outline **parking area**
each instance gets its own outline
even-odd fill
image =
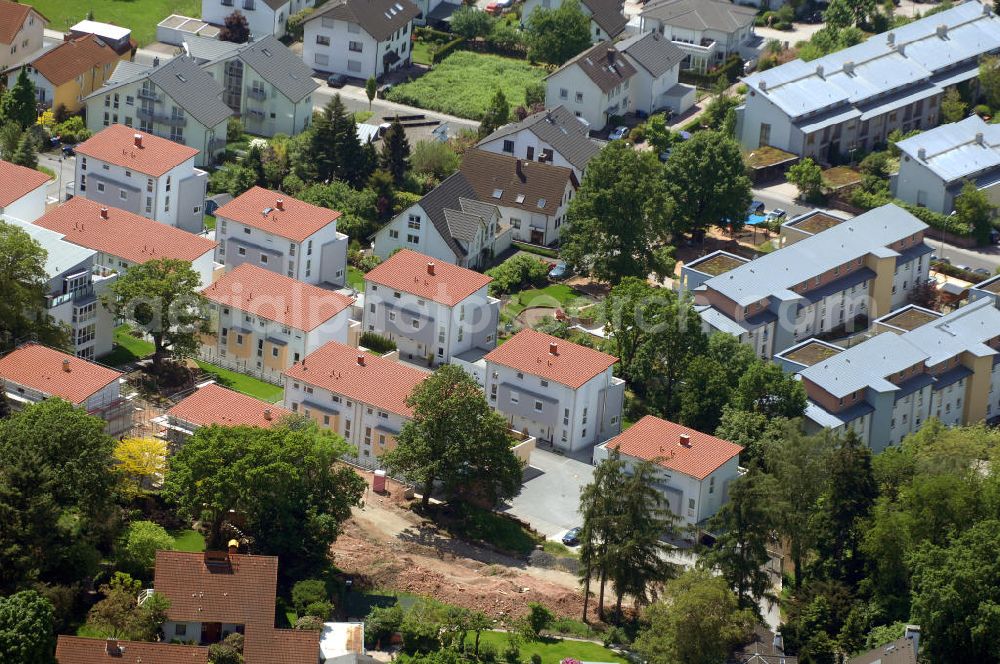
[[[525,474],[526,479],[520,494],[512,500],[510,505],[505,511],[524,520],[550,540],[559,540],[566,531],[582,524],[579,512],[579,499],[582,488],[591,482],[594,469],[589,463],[537,448],[532,454],[529,466]]]

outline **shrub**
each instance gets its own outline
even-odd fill
[[[382,642],[387,642],[395,633],[400,631],[403,620],[403,610],[397,605],[389,607],[374,607],[365,620],[365,647],[370,648],[375,648]]]
[[[457,50],[465,41],[465,37],[458,37],[449,42],[448,42],[433,52],[431,56],[431,63],[436,64],[440,62]]]
[[[59,136],[62,142],[67,143],[77,143],[86,140],[91,136],[91,132],[87,129],[83,120],[80,116],[72,116],[56,125],[53,131],[54,134]]]
[[[402,649],[405,653],[410,654],[435,652],[441,648],[440,631],[441,627],[438,623],[415,616],[406,616],[399,628],[403,641]]]
[[[322,601],[315,601],[306,606],[304,611],[304,615],[318,618],[322,620],[328,620],[334,608],[332,603],[323,599]]]
[[[411,168],[418,173],[429,174],[440,180],[446,178],[457,170],[460,164],[459,157],[448,143],[435,140],[419,141],[414,147],[410,159]]]
[[[237,142],[242,140],[244,136],[244,124],[237,118],[233,117],[228,120],[227,127],[227,142]]]
[[[542,631],[549,627],[552,623],[555,617],[553,613],[543,604],[536,602],[529,603],[529,613],[527,617],[528,625],[535,638],[539,637]]]
[[[139,576],[154,566],[156,550],[174,550],[174,540],[161,525],[148,521],[137,521],[130,524],[125,534],[122,549],[124,561],[128,567]]]
[[[286,25],[286,36],[293,41],[300,41],[303,39],[304,25],[305,20],[314,12],[314,7],[307,7],[291,15],[288,19]]]
[[[545,280],[549,271],[548,264],[538,259],[523,254],[519,254],[486,272],[487,276],[493,277],[493,281],[490,285],[490,290],[494,295],[509,293],[529,285],[541,285]]]
[[[388,338],[371,331],[366,331],[360,336],[359,344],[379,354],[383,354],[396,350],[396,343],[392,340]]]
[[[988,105],[984,104],[980,104],[975,106],[975,113],[982,117],[988,117],[992,115],[991,109]]]
[[[306,613],[306,607],[311,604],[318,602],[328,601],[329,598],[324,581],[316,579],[309,579],[296,582],[292,589],[291,595],[292,603],[297,613],[301,614]]]
[[[323,629],[323,619],[320,618],[314,615],[306,615],[297,619],[293,627],[295,630],[310,630],[319,631]]]

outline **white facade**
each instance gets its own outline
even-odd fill
[[[753,21],[741,28],[728,32],[710,28],[696,29],[671,25],[645,13],[641,15],[640,30],[644,32],[655,30],[672,41],[684,52],[686,57],[681,66],[684,70],[691,70],[701,73],[707,72],[709,68],[723,64],[730,55],[739,54],[746,49],[755,36]]]
[[[277,2],[270,0],[202,0],[201,19],[214,25],[223,26],[226,18],[237,10],[246,17],[251,34],[254,39],[269,35],[280,37],[284,35],[288,17],[297,10],[291,10],[291,1]],[[299,5],[304,3],[300,0]]]
[[[16,32],[10,43],[0,43],[0,72],[11,66],[26,61],[43,47],[43,35],[46,22],[36,10],[32,9],[28,13],[27,17]],[[13,85],[14,81],[10,79],[9,86]]]
[[[546,157],[546,162],[554,165],[572,169],[579,181],[583,176],[583,169],[577,168],[549,144],[542,140],[527,127],[515,133],[488,141],[481,141],[476,147],[482,150],[497,154],[513,156],[533,161],[541,161],[544,154]]]
[[[204,203],[207,187],[207,173],[195,167],[195,159],[191,158],[159,176],[150,176],[91,157],[77,155],[74,179],[74,191],[75,195],[116,207],[195,234],[202,232],[204,225]]]
[[[214,260],[214,250],[210,250],[191,262],[191,267],[199,275],[199,287],[204,288],[212,283],[216,264]],[[95,264],[100,271],[109,273],[113,271],[122,274],[136,264],[118,256],[98,251],[95,258]]]
[[[303,58],[307,66],[320,71],[344,74],[349,77],[366,80],[372,77],[379,78],[385,73],[409,64],[411,57],[410,48],[412,21],[405,24],[387,39],[380,41],[362,28],[359,24],[324,16],[309,19],[304,25]],[[387,65],[386,56],[390,52],[399,57],[395,62]]]
[[[191,621],[173,621],[167,620],[160,626],[164,633],[164,643],[171,643],[177,641],[185,643],[192,642],[197,644],[201,642],[202,634],[202,623]],[[244,625],[240,625],[227,623],[221,623],[220,640],[233,633],[237,632],[242,633],[244,629]]]
[[[633,110],[630,88],[632,82],[628,78],[606,94],[579,66],[571,65],[552,73],[546,80],[546,108],[562,105],[587,122],[592,130],[599,131],[607,125],[610,116],[622,116]]]
[[[294,102],[275,86],[265,81],[262,76],[237,56],[228,60],[212,63],[204,67],[225,89],[223,98],[232,108],[237,109],[246,131],[251,134],[269,137],[281,132],[293,136],[303,131],[309,126],[313,111],[313,95],[308,95],[298,102]],[[230,79],[226,74],[227,70],[238,66],[240,73],[238,87],[231,91],[227,85]],[[224,127],[221,136],[225,137]]]
[[[527,24],[532,13],[538,8],[549,9],[558,9],[562,4],[561,0],[526,0],[522,8],[521,17],[521,22],[522,26]],[[590,23],[590,31],[592,43],[596,43],[608,39],[612,39],[618,35],[610,35],[600,27],[596,21],[591,18]],[[581,2],[579,7],[586,16],[592,16],[592,12],[586,4]]]
[[[46,193],[48,181],[40,186],[17,199],[5,206],[0,206],[0,214],[12,218],[21,220],[27,222],[33,222],[45,213],[46,203]]]

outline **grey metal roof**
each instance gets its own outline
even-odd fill
[[[671,41],[656,31],[644,32],[617,42],[614,46],[620,51],[625,53],[651,74],[654,78],[658,78],[680,63],[686,55]]]
[[[640,16],[652,18],[669,25],[690,30],[715,30],[728,33],[735,32],[753,23],[758,11],[757,8],[743,6],[723,0],[664,0],[646,6]]]
[[[912,93],[918,95],[910,101],[941,93],[946,83],[938,77],[949,75],[954,67],[962,67],[962,78],[969,76],[968,67],[976,64],[979,56],[1000,49],[1000,19],[987,7],[976,2],[966,2],[953,8],[899,27],[890,32],[873,36],[864,42],[809,62],[798,59],[743,79],[755,94],[763,95],[790,116],[796,118],[845,105],[853,105],[869,115],[887,111],[885,96],[890,96],[890,102],[905,104]]]
[[[813,401],[809,400],[804,415],[809,419],[824,427],[833,428],[852,422],[857,419],[874,411],[874,407],[866,402],[862,402],[845,409],[837,413],[832,413]]]
[[[366,32],[379,41],[386,41],[391,34],[407,24],[421,12],[410,0],[332,0],[311,14],[306,23],[322,17],[326,17],[357,24]]]
[[[1000,125],[987,124],[976,114],[961,121],[939,126],[897,143],[904,156],[901,168],[905,169],[905,162],[912,160],[920,163],[947,183],[966,178],[975,178],[1000,168]]]
[[[984,342],[996,336],[1000,330],[1000,311],[988,297],[970,303],[948,314],[906,333],[903,337],[910,343],[922,349],[928,356],[927,365],[932,366],[965,351],[979,357],[996,355],[997,351],[987,346]]]
[[[563,106],[559,106],[530,115],[521,121],[503,126],[476,144],[481,145],[519,132],[526,129],[530,131],[542,141],[548,144],[565,159],[580,171],[584,170],[588,161],[601,150],[601,146],[589,138],[589,130],[575,115]]]
[[[243,45],[217,39],[212,39],[196,35],[185,35],[183,42],[183,47],[187,55],[201,63],[223,60],[235,54]]]
[[[152,70],[152,66],[130,61],[120,61],[116,66],[112,74],[105,82],[105,87],[116,87],[121,84],[135,80],[139,80]],[[102,95],[104,91],[100,89],[90,96],[96,95],[99,91]]]
[[[303,60],[271,34],[261,39],[244,45],[239,50],[238,57],[255,71],[266,81],[272,85],[293,102],[299,102],[318,88],[319,84],[312,78],[312,71]]]
[[[76,266],[97,254],[97,252],[65,240],[63,234],[21,220],[17,220],[10,217],[0,217],[9,223],[23,230],[42,246],[47,253],[45,264],[45,271],[49,279],[55,278],[67,270]]]
[[[741,306],[746,306],[772,296],[776,296],[813,277],[871,253],[878,252],[882,255],[896,256],[897,252],[887,249],[888,245],[928,228],[925,224],[908,212],[892,204],[874,209],[815,235],[808,237],[706,281],[705,286],[721,293]]]
[[[558,69],[546,78],[550,78],[571,67],[578,66],[605,94],[637,73],[632,64],[626,59],[617,55],[617,50],[611,42],[604,41],[583,52],[566,62]]]

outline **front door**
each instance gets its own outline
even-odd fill
[[[212,623],[202,623],[201,644],[211,644],[219,642],[221,638],[221,623],[214,622]]]
[[[544,244],[544,232],[540,230],[531,229],[530,240],[531,243],[540,245]]]

